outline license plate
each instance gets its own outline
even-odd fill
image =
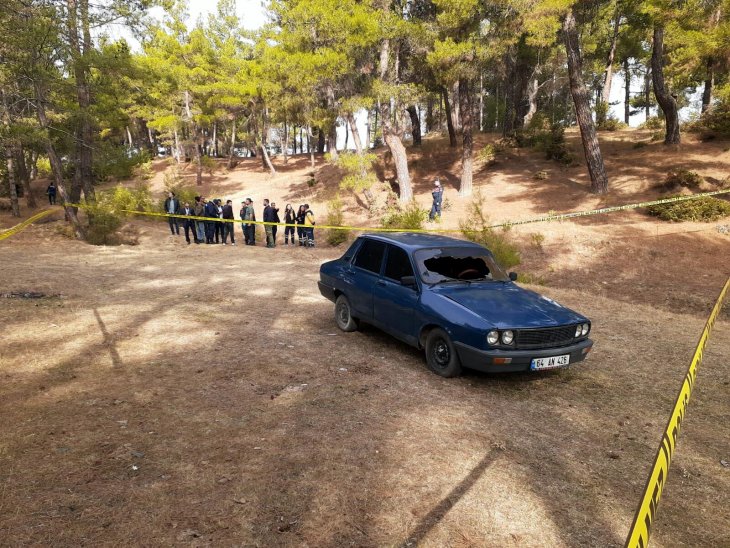
[[[531,370],[542,370],[556,368],[565,366],[569,364],[570,359],[570,355],[562,355],[558,356],[533,359],[531,362]]]

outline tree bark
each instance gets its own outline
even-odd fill
[[[652,80],[651,71],[651,58],[650,58],[647,65],[645,74],[644,91],[644,95],[645,103],[644,107],[645,111],[645,118],[647,121],[650,117],[651,111],[651,78]]]
[[[614,19],[614,24],[611,42],[605,65],[603,82],[600,99],[603,104],[606,105],[605,109],[598,109],[596,114],[600,114],[600,119],[596,119],[599,124],[605,122],[608,116],[608,106],[610,102],[610,93],[612,84],[614,63],[620,26],[621,15],[619,11],[619,4],[617,3]]]
[[[411,105],[406,109],[410,117],[411,123],[411,128],[414,146],[420,146],[422,143],[421,124],[416,105]]]
[[[459,196],[463,197],[470,196],[472,192],[473,164],[473,108],[471,96],[470,82],[466,79],[460,79],[459,84],[459,94],[462,128],[462,172],[459,192]]]
[[[530,79],[527,91],[527,97],[529,106],[527,112],[524,117],[523,126],[528,126],[537,111],[537,99],[540,85],[537,78],[535,77]]]
[[[413,197],[406,150],[402,142],[401,132],[395,129],[391,119],[391,109],[389,100],[380,100],[381,125],[383,138],[390,151],[394,161],[400,191],[399,202],[406,203],[411,201]],[[381,80],[392,83],[393,79],[389,72],[389,64],[390,40],[385,38],[381,43],[379,73]],[[397,114],[398,105],[396,104],[394,110]]]
[[[624,120],[625,124],[629,125],[630,121],[630,105],[631,93],[630,89],[631,83],[631,76],[629,60],[627,57],[623,62],[624,75],[625,87],[624,110]]]
[[[588,95],[582,78],[582,61],[580,55],[578,34],[574,15],[571,8],[563,21],[563,29],[569,73],[570,89],[575,108],[576,116],[580,129],[582,141],[591,182],[591,192],[602,195],[608,191],[608,182],[589,103]]]
[[[79,108],[79,118],[76,129],[76,159],[75,174],[72,187],[72,196],[82,189],[86,200],[91,202],[95,201],[92,166],[93,132],[91,124],[90,103],[90,87],[88,83],[88,72],[87,55],[90,48],[90,34],[88,14],[88,0],[67,0],[69,33],[77,100]],[[83,50],[78,25],[79,17],[81,22],[83,37]]]
[[[16,157],[15,161],[17,168],[18,178],[23,189],[27,207],[31,209],[37,207],[35,197],[31,191],[29,174],[25,159],[25,154],[21,145],[16,148]]]
[[[313,133],[313,129],[311,125],[307,125],[307,149],[309,153],[310,157],[310,165],[312,170],[316,169],[315,168],[315,160],[314,151],[312,146],[312,142],[314,139]]]
[[[15,152],[14,147],[6,146],[5,149],[6,164],[8,179],[8,187],[11,206],[11,212],[13,216],[20,217],[20,214],[16,182],[15,156]]]
[[[714,83],[714,57],[708,57],[706,64],[706,74],[702,98],[701,112],[704,113],[709,109],[711,105]]]
[[[445,115],[446,119],[449,138],[450,147],[455,148],[457,145],[457,140],[455,128],[453,122],[452,114],[451,109],[451,105],[449,100],[447,88],[443,86],[442,90],[442,94],[444,102]]]
[[[63,174],[63,169],[61,161],[50,138],[48,130],[48,121],[45,109],[45,95],[39,82],[35,82],[34,86],[35,96],[35,108],[40,127],[43,131],[43,141],[49,161],[54,181],[59,195],[64,206],[66,220],[71,223],[76,237],[79,239],[85,239],[85,233],[78,219],[77,212],[77,208],[67,205],[69,202],[69,197],[64,185]]]
[[[236,131],[236,120],[235,115],[232,121],[231,137],[229,154],[229,158],[227,167],[229,170],[233,168],[234,162],[235,153]]]
[[[426,108],[426,121],[425,119],[426,127],[426,134],[430,133],[433,130],[434,124],[433,104],[434,102],[432,94],[429,94],[428,96]]]
[[[663,70],[664,59],[664,47],[663,43],[664,29],[661,25],[655,25],[653,35],[654,40],[653,44],[651,61],[652,71],[652,79],[655,96],[664,114],[666,130],[664,144],[668,145],[673,144],[678,144],[681,142],[677,102],[675,97],[667,90],[665,82]]]
[[[363,151],[362,141],[358,130],[355,116],[352,112],[348,112],[346,116],[347,121],[349,125],[353,138],[353,140],[357,154],[362,155]]]

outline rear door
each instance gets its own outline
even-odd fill
[[[364,238],[356,254],[351,266],[352,280],[347,294],[354,316],[367,321],[373,319],[373,296],[375,285],[379,280],[386,249],[386,244],[380,241]]]
[[[400,339],[413,344],[418,340],[415,331],[415,312],[418,305],[419,293],[417,287],[407,286],[402,285],[401,281],[403,277],[414,276],[414,270],[408,253],[404,249],[388,243],[386,260],[382,275],[375,285],[374,300],[374,319],[376,324]]]

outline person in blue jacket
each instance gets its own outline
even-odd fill
[[[443,194],[443,189],[439,180],[438,177],[434,183],[434,187],[432,193],[432,200],[433,198],[432,207],[429,216],[430,221],[434,221],[437,216],[441,218],[441,210]]]

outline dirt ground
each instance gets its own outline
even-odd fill
[[[370,328],[347,335],[336,330],[331,304],[317,293],[318,264],[342,253],[336,249],[188,246],[162,223],[135,221],[141,232],[138,246],[94,247],[61,237],[57,221],[43,222],[0,244],[0,293],[37,291],[47,298],[0,298],[0,545],[385,546],[622,546],[668,415],[705,320],[730,269],[730,239],[713,224],[667,224],[634,212],[512,229],[524,252],[520,268],[545,282],[533,288],[592,318],[595,348],[587,361],[566,370],[535,375],[491,375],[472,373],[447,381],[427,372],[422,354]],[[730,499],[730,426],[726,415],[730,378],[730,325],[727,304],[705,354],[653,531],[653,546],[729,546],[730,529],[725,510]],[[523,150],[480,173],[475,182],[494,221],[645,199],[657,195],[648,188],[670,168],[684,165],[720,180],[727,175],[726,143],[690,143],[672,160],[650,146],[633,150],[627,131],[604,144],[615,191],[605,200],[588,195],[582,168],[558,168]],[[325,169],[314,188],[306,185],[307,160],[295,160],[273,180],[249,163],[205,183],[204,192],[234,199],[271,197],[280,205],[309,201],[319,212],[336,191]],[[418,200],[427,203],[431,177],[440,174],[451,205],[440,227],[457,227],[470,202],[456,197],[456,158],[427,143],[415,167]],[[348,223],[372,223],[353,199],[348,199]],[[548,182],[531,178],[537,168],[551,171]],[[152,186],[161,191],[161,167]],[[3,227],[14,222],[2,213]]]

